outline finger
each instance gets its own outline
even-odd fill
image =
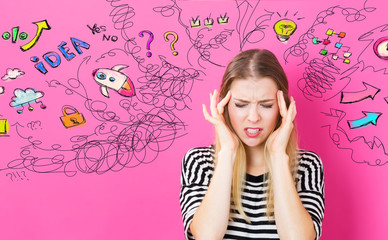
[[[224,110],[225,107],[230,100],[231,98],[231,93],[229,90],[228,92],[224,98],[218,103],[217,107],[219,114],[223,114]]]
[[[291,105],[290,107],[292,107],[292,111],[291,118],[293,122],[295,118],[297,113],[296,107],[296,103],[293,97],[291,97],[291,102],[290,106]]]
[[[218,112],[216,107],[217,97],[217,92],[215,89],[214,92],[210,94],[210,111],[213,117],[218,116]]]
[[[280,115],[282,116],[282,120],[284,120],[284,119],[287,115],[287,108],[284,97],[283,91],[279,90],[277,96],[278,103]]]
[[[206,120],[213,124],[214,124],[214,120],[210,115],[208,112],[205,104],[202,104],[202,106],[203,114]]]
[[[288,124],[292,124],[293,120],[294,121],[296,114],[296,107],[295,102],[293,98],[294,97],[291,97],[291,101],[287,114],[287,122]]]

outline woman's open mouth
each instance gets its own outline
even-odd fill
[[[261,133],[262,129],[260,128],[245,128],[244,131],[248,137],[256,137]]]

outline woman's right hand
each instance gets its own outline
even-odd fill
[[[218,141],[221,147],[220,151],[221,150],[226,151],[231,151],[233,157],[235,156],[239,143],[238,138],[235,133],[232,132],[227,125],[225,119],[223,115],[225,106],[227,105],[231,98],[231,92],[229,91],[225,97],[217,104],[217,99],[219,94],[217,90],[214,90],[214,92],[210,94],[210,106],[211,116],[208,112],[205,104],[202,104],[204,117],[209,122],[214,125]]]

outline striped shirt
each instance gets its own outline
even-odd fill
[[[264,175],[255,176],[246,174],[245,186],[242,195],[242,201],[243,209],[251,221],[251,223],[247,223],[239,213],[232,207],[231,212],[231,216],[234,221],[229,221],[226,233],[223,239],[279,239],[277,232],[275,221],[268,221],[266,214],[266,199],[267,181],[264,181]],[[180,202],[185,234],[186,239],[195,239],[190,231],[189,227],[195,212],[199,206],[207,190],[214,171],[214,148],[211,146],[207,147],[195,148],[188,151],[182,161]],[[303,150],[299,150],[298,156],[299,160],[297,175],[297,190],[302,203],[312,218],[316,234],[318,240],[322,233],[322,223],[324,212],[324,181],[323,166],[320,158],[315,153]]]

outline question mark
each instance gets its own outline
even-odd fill
[[[178,41],[178,36],[175,32],[171,31],[168,32],[167,31],[164,35],[164,38],[167,43],[169,41],[168,36],[173,35],[174,37],[174,39],[170,45],[171,46],[171,50],[174,52],[172,54],[175,56],[179,55],[178,54],[177,50],[176,52],[174,47],[175,43]]]
[[[24,177],[28,180],[29,180],[26,176],[26,175],[25,171],[21,171],[22,174],[23,172]]]
[[[11,176],[10,180],[11,178],[11,182],[12,180],[13,182],[12,175],[11,173],[7,173],[6,176],[10,175]]]
[[[144,32],[148,34],[149,34],[150,37],[149,38],[147,42],[147,44],[146,49],[149,50],[150,50],[150,45],[153,40],[154,37],[152,32],[148,31],[149,30],[145,30],[140,32],[139,31],[139,36],[142,37],[144,37]],[[151,57],[152,55],[152,54],[150,51],[146,53],[147,57]]]

